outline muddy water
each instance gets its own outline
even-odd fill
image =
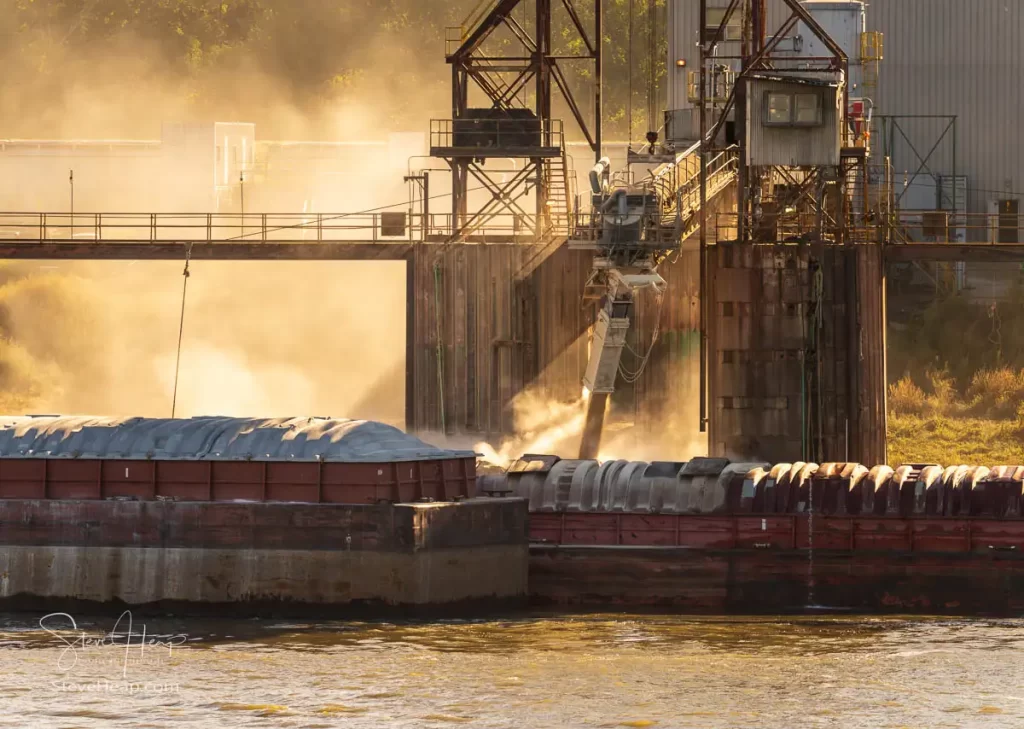
[[[111,635],[114,619],[77,620],[75,633],[66,619],[52,618],[41,631],[38,616],[0,616],[0,727],[452,727],[962,727],[1024,726],[1024,621],[824,617],[741,619],[628,616],[531,616],[489,621],[416,624],[134,620],[132,645],[125,647],[126,622]]]

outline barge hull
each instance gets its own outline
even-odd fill
[[[532,545],[530,549],[530,599],[534,605],[581,609],[661,610],[674,612],[739,614],[786,613],[829,609],[863,613],[902,613],[995,615],[1024,614],[1024,559],[1019,553],[1006,551],[949,553],[852,550],[815,550],[715,549],[677,547],[583,546]]]
[[[520,605],[526,598],[528,549],[526,503],[516,499],[481,499],[452,503],[377,505],[373,506],[310,504],[0,500],[0,609],[62,609],[69,604],[139,608],[172,606],[177,613],[207,613],[216,607],[229,606],[233,614],[307,614],[314,612],[335,616],[349,613],[416,614],[490,605],[505,608]]]

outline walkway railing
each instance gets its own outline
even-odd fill
[[[358,214],[182,213],[35,213],[0,212],[0,243],[96,243],[100,242],[165,243],[250,243],[254,244],[340,242],[363,243],[391,243],[416,242],[449,236],[452,228],[451,213],[431,213],[385,212]],[[499,216],[473,239],[502,241],[521,238],[525,241],[533,236],[533,220],[505,220]]]
[[[1024,215],[956,213],[951,211],[903,210],[888,216],[884,210],[868,216],[861,214],[848,216],[844,231],[848,242],[857,243],[889,242],[895,244],[927,244],[1024,245]],[[810,239],[816,236],[820,226],[822,237],[829,239],[835,235],[837,224],[830,216],[820,221],[816,213],[794,213],[765,213],[758,217],[748,216],[747,224],[750,228],[775,232],[771,237],[778,241]],[[721,238],[729,238],[727,231],[736,229],[739,217],[737,212],[720,212],[714,216]],[[884,237],[888,226],[893,235],[888,238]]]
[[[248,243],[255,244],[336,242],[341,243],[408,243],[426,241],[443,241],[452,234],[452,214],[395,212],[318,214],[224,213],[66,213],[0,212],[0,243],[16,243]],[[888,224],[896,234],[889,242],[1001,245],[1024,245],[1024,215],[954,213],[950,211],[902,211],[887,217],[883,211],[872,217],[850,216],[845,227],[850,242],[880,242],[879,232]],[[815,213],[768,213],[747,222],[753,227],[774,229],[776,241],[814,237],[820,223],[824,237],[831,237],[836,223],[830,219],[819,223]],[[500,215],[472,235],[472,242],[511,242],[534,243],[536,227],[535,216]],[[719,212],[713,218],[723,239],[739,218],[736,212]],[[576,211],[576,233],[591,228],[590,212]],[[728,175],[730,167],[723,165],[712,178]],[[684,209],[693,209],[684,199]]]

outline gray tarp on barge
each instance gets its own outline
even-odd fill
[[[433,460],[473,457],[473,452],[445,450],[430,445],[392,426],[372,421],[320,418],[267,418],[197,417],[184,419],[95,417],[89,416],[27,416],[23,417],[0,417],[0,458],[77,458],[191,460],[220,460],[374,462]]]

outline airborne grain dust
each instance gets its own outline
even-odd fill
[[[187,301],[178,401],[179,417],[204,414],[266,416],[309,415],[370,418],[401,425],[404,415],[404,267],[401,263],[355,262],[336,263],[192,262]],[[65,263],[45,271],[38,266],[7,265],[0,291],[0,326],[6,339],[0,344],[0,411],[7,413],[37,412],[169,416],[181,297],[181,262]]]
[[[598,460],[685,461],[707,454],[707,439],[699,433],[697,390],[700,376],[694,368],[679,366],[673,373],[674,378],[688,384],[693,397],[679,399],[688,403],[685,408],[662,413],[648,422],[640,422],[628,417],[629,401],[613,403],[607,414]],[[522,454],[546,454],[557,455],[566,460],[578,457],[588,398],[585,391],[578,400],[558,401],[545,397],[535,389],[528,389],[515,398],[513,404],[516,434],[496,444],[480,441],[473,446],[484,464],[505,469]]]
[[[430,117],[443,114],[449,78],[435,42],[417,31],[420,12],[441,26],[466,8],[416,8],[398,16],[362,4],[332,3],[297,8],[276,0],[209,3],[106,2],[28,3],[0,0],[0,59],[6,71],[0,82],[0,139],[160,139],[162,122],[255,122],[257,140],[387,141],[389,132],[427,131]],[[266,416],[321,415],[378,419],[400,425],[404,419],[405,264],[388,262],[274,263],[192,261],[186,308],[177,415],[209,414]],[[0,266],[0,413],[31,412],[169,416],[181,298],[183,261],[10,264]],[[0,180],[0,210],[66,211],[69,203],[68,167],[76,167],[75,212],[154,210],[190,210],[191,182],[154,175],[141,152],[138,160],[108,165],[84,152],[70,158],[38,154],[4,159]],[[307,212],[293,207],[296,198],[309,210],[335,212],[405,202],[404,160],[354,166],[340,174],[323,172],[312,158],[303,191],[260,196],[255,188],[247,212]]]

